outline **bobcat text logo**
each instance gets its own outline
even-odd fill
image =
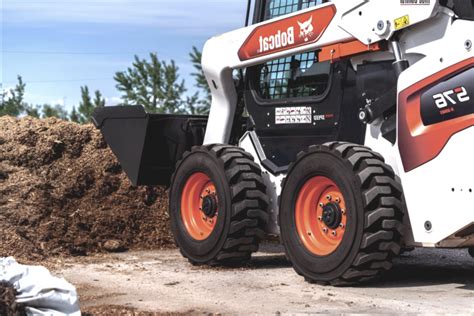
[[[295,26],[291,26],[285,31],[278,30],[275,34],[268,36],[259,36],[259,42],[260,46],[259,53],[262,53],[289,46],[295,44]],[[308,21],[302,22],[297,21],[300,28],[300,38],[303,38],[306,43],[314,36],[314,27],[312,23],[313,19],[312,16]]]
[[[259,40],[260,44],[260,52],[265,52],[280,48],[285,47],[289,45],[293,45],[295,42],[294,31],[294,27],[290,27],[285,31],[281,32],[280,29],[276,34],[266,37],[260,36]]]
[[[308,20],[302,23],[298,21],[298,22],[300,29],[300,36],[302,39],[303,37],[305,42],[308,42],[311,36],[312,37],[314,34],[314,27],[312,23],[313,17],[311,16],[312,17]]]

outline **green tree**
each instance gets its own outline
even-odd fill
[[[76,107],[74,106],[69,116],[69,120],[73,122],[78,123],[80,122],[80,116],[76,109]]]
[[[82,123],[86,123],[90,122],[93,112],[96,107],[101,107],[105,106],[105,100],[102,96],[101,92],[97,90],[95,92],[95,97],[93,101],[91,97],[88,86],[82,86],[81,89],[81,100],[78,109],[78,122]]]
[[[84,123],[88,122],[93,111],[94,107],[92,100],[90,95],[88,86],[81,86],[81,100],[79,104],[78,110],[79,114],[79,121],[80,123]]]
[[[40,118],[41,115],[40,114],[41,109],[40,106],[36,105],[33,105],[27,104],[25,108],[25,111],[26,115],[37,118]]]
[[[106,103],[106,101],[103,97],[100,91],[98,90],[96,90],[95,93],[95,97],[93,102],[94,108],[100,107],[104,107]]]
[[[44,104],[42,108],[42,118],[56,117],[64,120],[68,120],[68,114],[61,105],[58,104],[53,106],[48,104]]]
[[[151,53],[149,60],[141,59],[136,55],[132,66],[125,71],[116,73],[114,78],[117,83],[116,87],[122,94],[122,98],[125,105],[142,105],[149,113],[184,113],[189,112],[184,94],[186,91],[184,81],[179,79],[179,70],[174,61],[168,63],[160,60],[156,53]]]
[[[189,55],[194,68],[196,72],[191,74],[195,79],[195,86],[201,90],[204,95],[204,99],[198,99],[198,114],[205,114],[209,112],[211,101],[211,91],[208,84],[202,68],[202,54],[194,45]]]
[[[24,112],[27,106],[24,100],[25,89],[26,85],[23,81],[21,76],[18,76],[17,79],[18,81],[15,87],[6,91],[2,91],[0,107],[0,115],[5,115],[18,116]]]

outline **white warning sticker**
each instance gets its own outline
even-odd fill
[[[312,107],[285,107],[283,108],[275,108],[275,124],[279,125],[288,124],[312,124]]]

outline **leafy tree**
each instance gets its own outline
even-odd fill
[[[99,90],[95,91],[95,97],[93,101],[91,97],[88,86],[82,86],[81,89],[81,101],[78,108],[78,122],[83,123],[87,123],[89,122],[96,107],[101,107],[105,106],[105,100]]]
[[[74,106],[69,116],[69,120],[73,122],[78,123],[80,122],[80,116],[76,109],[76,107]]]
[[[25,108],[25,111],[26,115],[37,118],[40,118],[40,113],[41,109],[40,106],[36,105],[33,105],[27,104]]]
[[[21,76],[17,77],[18,82],[14,88],[7,91],[2,91],[0,107],[0,115],[5,115],[18,116],[23,113],[26,107],[26,103],[24,101],[24,97],[26,84],[23,81]]]
[[[200,95],[197,91],[194,95],[190,96],[187,97],[185,103],[185,109],[186,107],[188,113],[194,115],[207,115],[209,112],[209,106],[206,101],[200,99]]]
[[[186,91],[184,81],[179,79],[179,69],[173,60],[169,63],[159,60],[157,53],[150,53],[150,60],[141,59],[136,55],[132,66],[125,71],[116,73],[114,78],[117,83],[116,87],[122,94],[125,105],[142,105],[149,113],[182,113],[189,112],[186,100],[183,96]]]
[[[95,97],[93,102],[94,108],[99,107],[104,107],[106,103],[106,102],[105,98],[104,98],[99,90],[96,90],[95,93]]]
[[[79,114],[79,122],[81,123],[87,123],[92,113],[94,108],[89,91],[89,90],[88,86],[81,86],[81,100],[79,104],[78,110]]]
[[[42,118],[56,117],[65,120],[69,119],[68,118],[68,114],[61,105],[58,104],[53,106],[48,104],[44,104],[42,108]]]
[[[210,89],[203,71],[201,62],[202,60],[202,54],[194,45],[191,52],[189,55],[194,68],[196,72],[191,74],[195,79],[196,83],[194,85],[202,91],[204,95],[204,99],[199,100],[199,104],[204,108],[200,110],[200,114],[207,113],[209,110],[211,102],[211,91]]]

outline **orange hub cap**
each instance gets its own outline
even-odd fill
[[[303,186],[298,194],[295,207],[295,219],[297,232],[301,241],[308,251],[317,256],[327,256],[334,252],[342,242],[346,227],[347,221],[347,213],[345,201],[340,189],[333,181],[326,177],[321,176],[317,176],[308,180]]]
[[[209,177],[204,173],[198,172],[191,175],[187,181],[182,192],[181,203],[181,214],[182,220],[187,231],[192,238],[199,241],[207,239],[212,233],[215,227],[218,216],[218,200],[215,186]]]

